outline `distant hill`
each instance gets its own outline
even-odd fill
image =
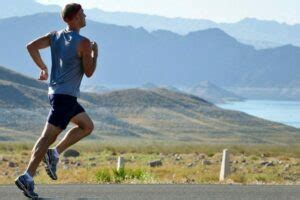
[[[287,86],[285,87],[266,87],[268,88],[262,87],[232,87],[226,88],[226,90],[231,91],[238,95],[242,96],[249,99],[262,100],[269,100],[290,101],[299,101],[300,97],[300,87]]]
[[[0,97],[0,107],[5,108],[12,108],[19,107],[27,109],[33,107],[38,107],[36,106],[44,107],[47,102],[46,103],[47,98],[47,94],[46,91],[45,91],[22,85],[8,81],[4,81],[0,80],[0,88],[1,92]]]
[[[143,89],[154,89],[160,87],[152,83],[149,82],[144,84],[140,87]]]
[[[196,141],[208,143],[276,143],[283,144],[300,142],[300,130],[295,128],[272,122],[248,115],[244,113],[222,109],[207,101],[196,96],[161,88],[154,88],[152,89],[130,89],[114,91],[102,94],[88,93],[82,93],[80,101],[91,116],[95,123],[96,129],[89,139],[129,138],[134,139],[140,138],[144,139],[174,141]],[[50,108],[46,99],[47,95],[46,90],[39,88],[44,87],[44,83],[36,84],[30,84],[36,81],[16,73],[12,77],[13,81],[7,81],[0,78],[0,87],[1,91],[0,100],[0,131],[1,135],[0,140],[23,140],[36,138],[41,132],[47,117]],[[2,76],[13,73],[5,69],[0,71]]]
[[[5,81],[7,81],[19,84],[25,86],[32,87],[38,89],[47,89],[47,84],[45,83],[32,78],[33,77],[27,76],[25,75],[4,67],[0,66],[0,80]]]
[[[170,18],[161,16],[144,14],[125,12],[111,12],[100,10],[101,9],[90,9],[86,10],[87,16],[90,19],[98,22],[123,26],[131,26],[137,28],[143,27],[149,31],[164,30],[168,30],[177,33],[182,34],[186,34],[190,32],[212,28],[216,27],[217,23],[210,20],[200,19],[202,20],[194,19],[188,19],[177,17],[179,18]]]
[[[290,25],[283,23],[279,23],[275,21],[264,20],[260,20],[253,18],[246,18],[236,23],[220,23],[217,27],[223,30],[229,34],[242,40],[258,41],[267,42],[272,46],[279,46],[283,45],[292,44],[300,47],[300,41],[299,37],[300,31],[300,24]]]
[[[152,83],[147,83],[142,85],[141,89],[152,89],[150,90],[157,89],[167,89],[174,92],[179,92],[188,93],[199,97],[215,104],[228,102],[233,101],[242,101],[246,99],[242,97],[235,94],[234,93],[221,88],[207,81],[201,81],[200,83],[193,87],[187,87],[181,88],[179,89],[173,86],[158,86]]]
[[[97,93],[101,94],[102,93],[106,93],[111,91],[113,90],[109,88],[104,86],[92,85],[82,85],[81,87],[81,91],[86,92],[93,93]]]
[[[21,74],[5,68],[0,66],[0,91],[1,89],[0,98],[0,108],[23,108],[28,109],[32,107],[43,107],[47,105],[47,93],[46,88],[47,90],[47,84],[43,83]]]
[[[214,103],[222,103],[230,101],[242,101],[246,99],[233,93],[225,90],[207,81],[202,81],[197,85],[193,87],[186,90],[185,91],[189,93],[197,96],[207,100]]]
[[[2,0],[1,3],[1,7],[0,18],[5,18],[19,16],[31,15],[35,13],[48,12],[60,12],[61,8],[59,6],[55,5],[47,5],[41,4],[37,2],[34,0]]]

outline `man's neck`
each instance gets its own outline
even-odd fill
[[[68,25],[67,30],[70,31],[75,31],[79,33],[80,29],[80,28],[73,26]]]

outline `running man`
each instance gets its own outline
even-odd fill
[[[23,175],[19,176],[15,181],[18,188],[22,190],[25,196],[34,199],[38,198],[38,194],[34,192],[34,183],[33,178],[37,168],[42,160],[44,161],[46,170],[51,179],[57,180],[56,169],[60,154],[69,147],[90,134],[93,130],[94,126],[92,121],[83,108],[77,101],[80,92],[79,89],[83,76],[91,77],[96,69],[98,50],[97,44],[84,37],[79,34],[80,29],[86,26],[85,15],[81,5],[73,3],[66,5],[62,11],[62,17],[67,25],[66,29],[52,32],[29,43],[27,48],[32,59],[41,70],[39,80],[48,80],[48,69],[40,55],[39,50],[50,46],[51,50],[52,64],[48,94],[51,107],[43,132],[33,148],[31,158],[27,168]],[[64,138],[52,149],[48,149],[56,140],[58,135],[66,128],[70,121],[77,126],[67,132]]]

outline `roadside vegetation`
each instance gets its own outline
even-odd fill
[[[58,170],[58,181],[51,181],[45,173],[43,166],[39,167],[37,174],[35,178],[36,183],[45,183],[49,184],[66,183],[97,183],[101,184],[118,183],[157,183],[218,184],[223,149],[228,149],[230,153],[231,168],[232,174],[222,183],[239,184],[296,184],[300,185],[300,145],[264,145],[260,144],[228,145],[217,145],[188,142],[168,143],[160,141],[142,141],[117,140],[113,141],[104,141],[98,142],[84,141],[71,148],[81,153],[78,157],[65,157],[61,155]],[[29,159],[33,143],[9,142],[0,142],[0,184],[12,184],[15,177],[23,172]],[[118,157],[123,156],[125,160],[125,168],[118,171],[116,169]],[[151,163],[158,164],[154,167],[149,165]]]

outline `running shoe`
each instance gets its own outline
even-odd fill
[[[38,199],[38,194],[34,192],[34,181],[29,181],[26,177],[25,175],[23,175],[19,176],[16,180],[15,178],[15,183],[20,190],[22,190],[24,195],[29,198],[34,199]]]
[[[57,176],[56,173],[57,165],[59,160],[60,159],[55,156],[54,151],[53,149],[48,149],[47,152],[44,157],[43,161],[45,164],[45,168],[47,173],[51,179],[56,180],[57,180]]]

